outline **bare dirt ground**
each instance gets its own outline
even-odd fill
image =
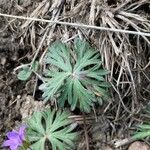
[[[86,116],[90,121],[87,118],[88,144],[90,150],[106,149],[108,145],[115,149],[112,145],[112,141],[116,139],[122,139],[130,137],[136,129],[136,125],[140,123],[149,121],[149,115],[145,111],[145,110],[149,111],[150,89],[150,38],[144,36],[132,35],[117,33],[112,33],[74,27],[24,20],[4,17],[0,17],[0,145],[5,137],[6,132],[18,126],[26,116],[30,115],[34,111],[42,109],[45,107],[41,100],[41,93],[38,89],[34,87],[36,80],[34,76],[28,82],[23,82],[18,80],[14,71],[15,68],[25,63],[30,63],[35,55],[38,48],[39,52],[36,59],[40,60],[41,56],[46,50],[49,44],[57,39],[60,39],[65,42],[69,42],[77,36],[84,37],[95,47],[100,51],[106,69],[110,70],[111,73],[107,79],[112,83],[111,98],[109,102],[102,107],[95,108],[98,121],[94,120],[96,114],[92,113]],[[0,0],[0,13],[4,13],[19,16],[27,16],[45,19],[79,23],[122,29],[126,29],[130,30],[148,32],[150,31],[150,4],[149,0],[136,1],[132,0],[127,1],[123,0],[106,0],[102,1],[94,0],[87,1],[79,0],[62,0],[58,1],[52,0],[51,1],[47,0]],[[83,132],[78,148],[82,150],[87,148],[87,144],[85,139],[83,122],[81,121],[79,126]],[[120,149],[127,149],[129,145],[126,145]],[[74,114],[77,115],[81,114],[75,111]],[[36,94],[33,96],[34,89]]]

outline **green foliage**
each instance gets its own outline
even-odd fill
[[[18,79],[24,81],[28,79],[29,79],[30,75],[31,77],[32,72],[30,68],[29,67],[25,67],[18,73],[17,77]]]
[[[148,123],[144,123],[138,126],[137,131],[134,133],[133,138],[136,140],[146,138],[150,138],[150,122],[146,122]],[[148,117],[150,114],[150,104],[149,103],[142,109],[141,113],[144,114],[146,114]]]
[[[143,124],[138,126],[138,131],[131,137],[136,140],[141,139],[148,137],[150,137],[150,124]]]
[[[73,128],[71,126],[72,121],[69,119],[68,120],[69,114],[68,112],[57,111],[57,113],[55,110],[51,111],[52,110],[48,110],[43,112],[38,112],[34,113],[32,117],[27,121],[27,127],[28,125],[27,132],[27,139],[30,141],[31,145],[32,146],[30,146],[32,150],[45,150],[45,148],[47,145],[49,149],[56,150],[70,150],[74,149],[74,143],[77,137],[77,133],[73,132]]]
[[[44,70],[45,81],[39,88],[44,92],[42,97],[46,100],[52,99],[55,95],[58,99],[58,103],[62,108],[67,100],[70,105],[73,111],[78,106],[82,111],[86,112],[90,112],[92,106],[93,106],[94,102],[98,102],[102,105],[103,100],[108,98],[107,88],[111,86],[105,81],[104,76],[109,73],[101,67],[102,61],[101,63],[100,54],[94,49],[85,41],[79,40],[81,39],[76,39],[74,45],[74,49],[71,51],[65,44],[61,42],[57,42],[53,43],[45,57],[45,62],[46,66],[48,66],[46,70]]]
[[[20,80],[24,81],[29,79],[33,71],[37,71],[38,67],[38,62],[37,61],[33,63],[32,67],[28,66],[23,67],[22,70],[18,73],[17,78]]]

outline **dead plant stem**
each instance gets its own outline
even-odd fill
[[[35,18],[20,16],[18,16],[6,14],[0,13],[0,16],[13,18],[27,20],[35,21],[44,22],[50,23],[63,25],[77,27],[81,28],[85,28],[99,30],[103,31],[118,32],[122,33],[131,34],[145,36],[150,37],[150,33],[137,31],[133,31],[120,29],[112,28],[102,27],[90,25],[83,24],[79,23],[75,23],[65,22],[54,20],[55,21],[51,20],[50,20]]]
[[[89,147],[89,139],[87,131],[86,120],[85,114],[83,112],[83,116],[84,128],[85,137],[86,145],[86,150],[90,150]]]

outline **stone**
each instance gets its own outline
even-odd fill
[[[137,141],[135,142],[134,142],[129,146],[128,150],[150,150],[150,146],[149,146],[143,142]]]

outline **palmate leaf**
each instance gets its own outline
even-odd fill
[[[80,107],[81,111],[90,112],[90,108],[93,104],[94,100],[95,102],[95,97],[93,93],[86,89],[84,87],[78,79],[73,79],[75,80],[69,79],[67,79],[67,82],[63,88],[64,90],[62,91],[62,95],[59,100],[59,102],[60,106],[64,106],[64,101],[68,99],[68,103],[71,105],[71,109],[74,110],[76,108],[77,104],[78,102],[79,104],[79,109]]]
[[[46,64],[50,64],[55,66],[62,70],[63,71],[68,72],[72,72],[72,67],[70,61],[70,55],[69,51],[66,47],[65,44],[64,44],[60,42],[56,42],[50,47],[49,51],[50,49],[50,52],[48,52],[45,58],[45,62]]]
[[[42,84],[40,87],[40,89],[44,91],[44,94],[42,95],[45,100],[49,100],[48,99],[53,97],[54,95],[54,93],[56,93],[63,83],[65,79],[69,76],[69,73],[67,72],[61,72],[53,74],[56,75],[52,77],[54,78],[49,79],[48,83],[46,79],[45,82],[47,83]]]
[[[72,132],[73,128],[70,127],[71,123],[72,123],[70,119],[68,119],[70,113],[59,111],[56,112],[55,110],[51,111],[52,110],[48,110],[43,112],[38,112],[34,113],[32,117],[27,121],[27,127],[28,125],[27,132],[27,137],[31,144],[30,148],[33,150],[45,150],[46,144],[48,140],[51,146],[51,148],[54,150],[67,150],[74,149],[75,144],[74,143],[77,138],[78,134],[74,132]]]
[[[105,80],[105,75],[108,74],[108,71],[104,70],[101,65],[102,63],[100,58],[100,54],[94,49],[85,41],[77,38],[74,44],[74,49],[71,51],[64,43],[58,42],[53,43],[45,57],[45,63],[47,67],[43,72],[46,78],[44,83],[39,87],[43,92],[43,98],[46,100],[52,99],[55,95],[57,97],[58,103],[61,107],[64,107],[65,103],[68,102],[73,110],[78,106],[82,111],[86,112],[90,112],[91,108],[96,101],[101,103],[102,99],[108,99],[107,88],[111,86]]]

